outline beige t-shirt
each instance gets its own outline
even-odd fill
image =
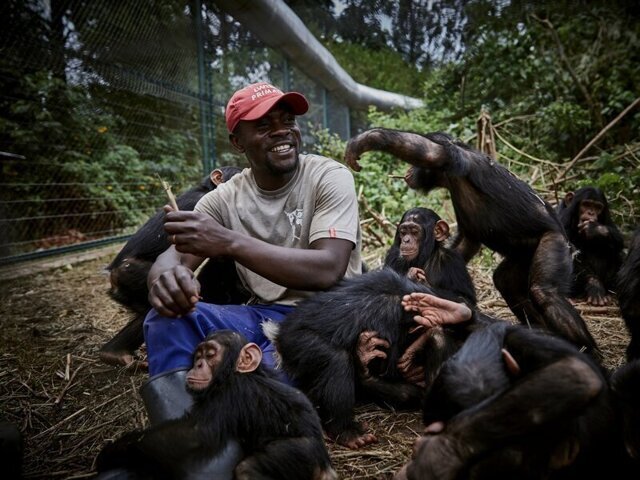
[[[266,191],[258,188],[250,168],[246,169],[204,196],[195,207],[196,211],[209,214],[225,227],[278,246],[305,249],[315,240],[323,238],[336,238],[350,240],[354,245],[345,277],[352,277],[361,273],[361,236],[356,193],[352,174],[345,166],[331,159],[317,155],[300,154],[299,169],[287,185],[275,191]],[[236,263],[238,273],[245,287],[253,293],[252,303],[273,303],[293,305],[314,292],[293,290],[274,283]]]

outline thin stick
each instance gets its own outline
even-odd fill
[[[174,210],[178,211],[179,209],[177,204],[175,198],[174,194],[172,193],[171,186],[164,180],[158,175],[158,179],[159,178],[164,189],[168,197],[170,205],[171,205]]]
[[[70,420],[86,410],[87,410],[87,407],[82,407],[82,408],[67,417],[54,425],[39,433],[32,437],[31,436],[31,440],[35,440],[39,438],[60,426],[66,422]]]
[[[71,354],[69,352],[66,357],[66,364],[64,378],[65,381],[69,381],[70,375],[70,374]]]
[[[405,177],[404,175],[400,175],[391,174],[387,175],[388,178],[397,179],[404,179]]]
[[[72,385],[77,374],[83,367],[83,365],[80,365],[73,373],[70,378],[68,382],[56,399],[54,402],[54,405],[58,405],[62,400],[65,394]]]

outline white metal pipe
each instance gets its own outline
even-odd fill
[[[311,33],[296,14],[282,0],[214,0],[219,7],[257,35],[266,45],[281,52],[299,69],[309,77],[323,86],[326,90],[342,99],[350,108],[362,110],[372,105],[382,110],[389,110],[395,108],[411,109],[423,106],[422,100],[392,92],[373,88],[358,83],[342,68],[331,54]]]

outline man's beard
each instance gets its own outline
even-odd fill
[[[273,174],[280,175],[288,174],[293,172],[297,169],[299,162],[299,157],[296,149],[295,157],[294,161],[290,162],[272,162],[267,159],[266,166],[269,171]]]

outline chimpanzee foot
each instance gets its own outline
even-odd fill
[[[373,443],[377,443],[378,439],[373,433],[365,433],[366,427],[359,425],[355,428],[349,429],[334,435],[328,433],[329,438],[336,443],[353,450],[358,449]]]
[[[102,350],[98,352],[99,359],[107,364],[115,366],[125,367],[128,369],[135,369],[148,370],[148,361],[137,360],[135,356],[131,352],[125,351],[114,351]]]
[[[593,295],[588,295],[586,299],[586,303],[593,306],[605,306],[610,304],[611,300],[611,298],[607,295],[595,294],[591,294]]]
[[[366,433],[355,436],[339,436],[335,442],[352,450],[356,450],[370,444],[377,443],[378,439],[374,434],[369,433]]]

